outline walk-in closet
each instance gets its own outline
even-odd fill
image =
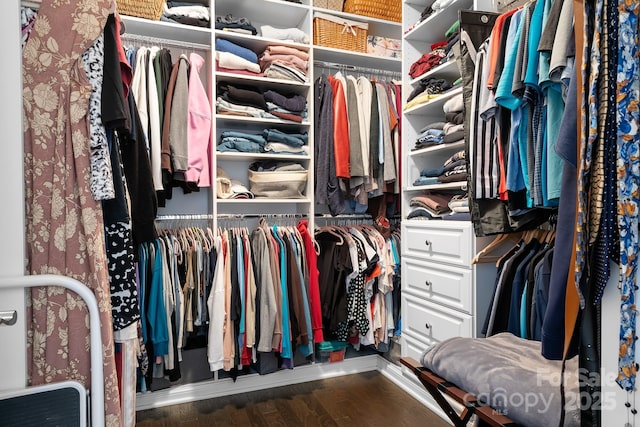
[[[142,410],[148,423],[162,413],[197,407],[210,417],[239,416],[298,425],[334,424],[394,425],[394,414],[425,407],[424,424],[483,425],[633,426],[636,422],[636,319],[638,228],[640,58],[637,3],[621,1],[503,0],[8,0],[0,5],[6,61],[0,88],[5,141],[1,149],[4,211],[0,223],[0,341],[0,414],[1,425],[58,425],[133,426]],[[353,407],[345,390],[364,390],[372,383],[393,402],[384,414]],[[417,425],[415,414],[399,420]],[[220,406],[233,401],[238,412]]]

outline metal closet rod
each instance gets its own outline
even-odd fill
[[[305,214],[222,214],[215,216],[215,218],[222,220],[233,219],[260,218],[300,218],[305,218],[309,216]],[[174,215],[160,215],[156,217],[156,221],[181,220],[210,220],[215,219],[213,214],[176,214]]]
[[[328,68],[340,70],[349,71],[361,72],[369,74],[382,74],[397,77],[399,78],[401,76],[401,72],[388,70],[365,67],[358,66],[345,64],[336,63],[321,61],[314,61],[314,66],[322,68]]]
[[[188,48],[207,51],[211,51],[211,46],[203,44],[188,42],[183,42],[174,40],[155,37],[138,35],[132,34],[125,34],[121,36],[122,42],[127,42],[135,44],[138,43],[146,43],[159,46],[161,47],[165,46],[169,46],[177,48]]]

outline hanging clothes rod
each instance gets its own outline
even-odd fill
[[[258,219],[262,218],[269,219],[299,219],[306,218],[309,216],[305,214],[223,214],[216,217],[221,220],[236,219],[249,219],[253,218]]]
[[[160,47],[169,46],[182,49],[186,48],[198,50],[210,51],[212,46],[198,43],[175,41],[175,40],[146,36],[131,34],[125,34],[121,36],[123,43],[139,44],[141,43],[155,45]]]
[[[282,219],[298,219],[307,218],[309,215],[301,214],[222,214],[215,217],[220,220],[239,219],[249,219],[253,218],[257,219],[261,218]],[[209,214],[177,214],[175,215],[160,215],[155,218],[158,221],[185,220],[185,221],[192,220],[213,220],[215,215]]]
[[[324,219],[328,220],[335,219],[373,219],[371,215],[369,214],[341,214],[337,215],[325,214],[316,214],[315,217],[317,219]]]
[[[360,72],[368,74],[379,75],[386,75],[394,77],[400,78],[402,72],[397,71],[378,69],[344,64],[334,63],[322,61],[314,61],[314,66],[321,68],[336,69],[342,71],[347,71]]]
[[[213,214],[177,214],[175,215],[160,215],[155,218],[156,221],[185,220],[213,220]]]

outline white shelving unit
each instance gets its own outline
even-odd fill
[[[419,360],[425,349],[434,344],[455,336],[480,337],[484,317],[487,311],[495,278],[495,268],[488,265],[472,265],[471,260],[492,238],[476,238],[471,221],[452,221],[407,219],[411,198],[427,191],[452,190],[466,191],[467,181],[417,186],[413,185],[421,170],[441,167],[452,154],[465,149],[465,141],[414,150],[415,143],[421,129],[431,123],[445,121],[443,106],[447,101],[462,93],[462,87],[456,87],[426,102],[403,111],[403,139],[402,150],[403,172],[402,209],[402,236],[412,236],[402,239],[402,274],[403,282],[402,303],[402,354]],[[408,76],[411,65],[422,55],[432,51],[431,44],[445,40],[445,33],[458,18],[458,11],[473,8],[472,0],[455,0],[444,9],[416,24],[422,12],[432,1],[406,0],[404,4],[403,75]],[[461,76],[455,60],[450,60],[404,83],[404,101],[424,78],[440,78],[452,83]],[[436,402],[425,393],[427,405],[437,411]],[[418,382],[412,373],[404,372],[408,381]]]
[[[141,44],[148,38],[157,39],[175,55],[196,51],[206,58],[201,77],[210,97],[213,115],[212,126],[212,150],[210,162],[213,176],[211,188],[202,188],[200,192],[185,194],[179,189],[174,189],[172,198],[158,215],[212,216],[211,225],[226,224],[227,219],[243,215],[289,215],[293,218],[308,218],[310,229],[314,227],[313,173],[314,167],[313,150],[313,104],[314,60],[341,65],[346,73],[361,74],[363,70],[401,73],[402,59],[385,57],[313,45],[313,16],[315,12],[328,13],[348,19],[368,23],[368,34],[401,39],[402,23],[393,22],[314,7],[311,0],[305,0],[300,4],[278,0],[210,0],[200,0],[204,4],[209,5],[213,22],[216,16],[246,17],[259,32],[256,36],[227,31],[181,25],[123,16],[127,37],[138,38]],[[215,375],[213,379],[190,384],[183,384],[137,396],[136,408],[143,409],[267,388],[339,375],[381,369],[382,358],[375,356],[364,356],[337,364],[318,364],[296,367],[293,372],[281,371],[261,376],[254,374],[240,377],[237,382]],[[280,199],[268,198],[240,199],[217,199],[215,192],[216,168],[222,168],[231,179],[239,180],[249,188],[247,171],[251,163],[268,159],[299,162],[310,172],[304,197]],[[223,38],[252,50],[258,55],[269,45],[283,45],[309,52],[309,68],[306,83],[217,71],[215,65],[215,43],[217,38]],[[254,87],[263,90],[273,89],[281,93],[303,95],[307,100],[308,118],[300,123],[279,119],[246,117],[216,114],[216,92],[219,83]],[[276,128],[288,133],[309,133],[309,155],[255,153],[216,152],[215,148],[222,132],[231,130],[257,133],[269,128]],[[260,36],[261,25],[269,25],[279,28],[298,28],[309,36],[310,44],[280,41]]]

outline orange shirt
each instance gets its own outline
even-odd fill
[[[332,88],[334,112],[334,153],[336,169],[336,176],[339,178],[350,179],[350,174],[349,168],[350,166],[350,153],[349,132],[347,110],[344,89],[341,82],[332,76],[327,76]]]

